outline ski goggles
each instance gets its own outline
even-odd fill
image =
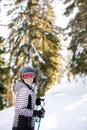
[[[34,78],[34,73],[32,72],[28,72],[30,73],[24,73],[22,76],[23,79],[32,78]]]

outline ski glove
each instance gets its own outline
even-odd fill
[[[36,100],[36,104],[37,106],[41,105],[41,101],[43,101],[45,100],[38,97]]]
[[[41,118],[44,118],[45,112],[44,108],[39,109],[41,110],[34,110],[33,112],[33,116]]]
[[[36,104],[37,106],[41,105],[41,99],[38,97],[36,100]]]

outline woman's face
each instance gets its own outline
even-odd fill
[[[31,85],[33,82],[33,78],[26,78],[28,79],[23,79],[26,84]]]
[[[22,77],[22,78],[26,84],[31,85],[33,82],[34,77],[34,73],[32,72],[27,72],[23,74]]]

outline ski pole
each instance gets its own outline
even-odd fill
[[[41,120],[41,118],[40,118],[37,130],[41,129],[40,128]]]
[[[38,126],[37,130],[39,130],[40,129],[41,119],[40,117],[38,123],[39,121]],[[43,107],[45,104],[44,99],[40,100],[43,101],[43,105],[41,105],[42,110],[43,108]],[[44,117],[44,115],[41,116]]]
[[[36,123],[36,117],[34,117],[34,127]],[[36,106],[36,110],[38,110],[38,106]]]

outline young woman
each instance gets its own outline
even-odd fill
[[[43,116],[45,112],[44,109],[38,110],[39,111],[35,110],[36,98],[35,91],[33,87],[32,86],[32,85],[34,81],[35,76],[34,71],[31,67],[24,67],[20,72],[20,80],[17,81],[15,86],[16,96],[15,112],[14,120],[12,130],[34,130],[34,117],[37,117],[42,118],[42,114]],[[40,104],[40,101],[39,102]]]

